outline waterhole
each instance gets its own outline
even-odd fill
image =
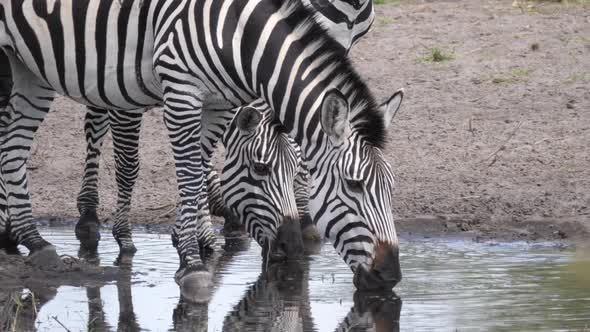
[[[578,268],[575,251],[561,248],[552,243],[481,243],[465,240],[439,239],[402,239],[400,245],[403,280],[395,289],[395,294],[365,294],[355,293],[350,270],[330,245],[326,244],[300,262],[273,267],[263,274],[259,246],[247,239],[218,239],[217,254],[210,260],[215,267],[213,296],[207,304],[189,304],[179,298],[179,290],[173,279],[178,263],[177,255],[168,235],[137,230],[133,235],[138,250],[133,258],[118,258],[118,247],[108,231],[104,231],[95,262],[104,266],[116,264],[129,269],[128,277],[102,286],[90,287],[63,286],[49,291],[49,300],[36,308],[37,315],[21,315],[18,326],[44,331],[171,331],[428,331],[441,331],[590,330],[590,294],[588,271]],[[78,243],[71,228],[41,228],[42,235],[56,246],[61,254],[78,255]],[[30,296],[32,290],[24,289],[21,297]]]

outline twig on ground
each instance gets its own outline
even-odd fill
[[[173,204],[163,204],[165,205],[161,205],[156,207],[148,207],[145,209],[153,211],[158,210],[159,210],[170,207],[171,206],[173,206]]]
[[[478,47],[478,48],[471,50],[465,53],[464,55],[470,54],[478,51],[482,49],[484,47]]]
[[[33,306],[35,317],[38,315],[38,311],[37,309],[35,296],[34,292],[31,291],[32,306]]]
[[[492,159],[492,160],[488,165],[488,167],[493,165],[496,161],[496,157],[498,153],[506,149],[506,146],[508,142],[512,139],[518,130],[519,130],[523,123],[524,122],[520,121],[519,122],[515,128],[506,139],[500,146],[499,148],[495,150],[495,151],[482,161],[483,162]]]
[[[174,212],[176,208],[176,207],[174,204],[173,207],[165,212],[165,213],[159,215],[158,218],[159,219],[161,218],[170,216],[170,214]]]
[[[475,135],[475,130],[473,126],[473,117],[470,117],[468,121],[468,128],[467,130],[473,135]]]
[[[68,329],[63,323],[58,320],[57,316],[52,316],[52,320],[53,319],[63,327],[67,332],[71,332],[72,331]]]

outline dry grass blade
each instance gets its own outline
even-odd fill
[[[488,167],[493,165],[495,163],[497,154],[502,151],[506,149],[506,146],[508,142],[512,139],[518,130],[519,130],[523,123],[524,122],[520,121],[519,122],[515,128],[497,149],[486,158],[481,162],[483,162],[487,161],[491,159],[493,160],[488,164]]]
[[[154,207],[148,207],[145,209],[153,211],[158,210],[165,209],[163,208],[168,208],[172,206],[174,206],[174,204],[165,204],[160,206]]]
[[[71,332],[71,330],[70,330],[61,322],[59,320],[57,317],[58,316],[52,316],[52,320],[53,319],[64,328],[67,332]]]

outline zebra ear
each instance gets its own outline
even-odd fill
[[[385,102],[379,106],[379,110],[382,112],[386,129],[393,123],[393,120],[402,103],[404,92],[404,88],[398,90]]]
[[[322,128],[326,133],[333,143],[337,144],[341,143],[347,138],[350,133],[349,112],[349,105],[344,95],[338,89],[332,89],[325,94],[321,107],[321,122]]]
[[[241,108],[236,116],[236,124],[239,130],[246,133],[251,133],[255,131],[259,125],[262,119],[262,114],[255,108],[250,106],[246,106]]]

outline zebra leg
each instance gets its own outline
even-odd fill
[[[221,181],[217,172],[213,170],[210,162],[204,162],[204,172],[207,176],[206,175],[207,183],[207,192],[209,208],[212,215],[220,217],[224,217],[224,208],[222,192]]]
[[[80,218],[75,228],[75,233],[77,238],[83,247],[89,250],[96,250],[100,237],[100,222],[97,215],[97,208],[99,203],[98,186],[98,173],[101,151],[101,147],[109,127],[108,111],[103,109],[88,107],[86,113],[84,126],[86,142],[86,158],[82,184],[81,188],[77,201],[77,206],[80,214]]]
[[[0,50],[0,114],[4,115],[3,110],[8,104],[12,87],[11,69],[8,58],[3,51]],[[7,228],[8,222],[6,192],[0,171],[0,249],[6,249],[12,251],[16,249],[17,245],[14,241],[10,240]]]
[[[197,302],[207,301],[211,284],[211,275],[204,265],[199,255],[199,244],[204,247],[212,247],[215,239],[209,215],[203,170],[200,136],[202,103],[198,97],[187,92],[179,92],[176,85],[162,81],[165,108],[164,113],[164,121],[168,131],[175,162],[180,208],[180,215],[176,222],[172,232],[172,241],[177,250],[180,260],[180,266],[175,275],[175,281],[179,284],[181,293],[185,298]]]
[[[30,71],[12,54],[7,54],[10,60],[14,81],[10,100],[8,105],[0,111],[0,142],[1,146],[0,161],[0,168],[6,191],[7,210],[10,222],[8,226],[10,238],[17,243],[21,244],[28,248],[30,252],[29,260],[35,266],[44,269],[64,271],[65,266],[57,254],[55,248],[40,235],[33,221],[27,176],[26,163],[30,155],[30,150],[34,134],[46,115],[55,96],[55,92]]]
[[[226,208],[223,199],[221,181],[217,172],[213,170],[210,162],[206,162],[205,172],[207,173],[207,192],[209,207],[212,215],[225,218],[222,233],[228,236],[239,236],[245,232],[244,227],[241,223],[238,217],[233,214],[230,210]]]
[[[8,252],[17,252],[17,243],[10,238],[8,228],[8,217],[7,208],[6,193],[3,180],[0,172],[0,249],[4,249]]]
[[[132,192],[138,176],[139,170],[139,139],[143,110],[140,112],[109,112],[111,132],[113,139],[116,169],[116,179],[118,190],[117,208],[114,217],[113,235],[119,245],[121,252],[135,252],[136,248],[133,243],[131,227],[129,221],[129,213],[131,204]]]
[[[211,161],[213,153],[216,148],[218,143],[234,116],[232,105],[227,104],[224,108],[203,108],[202,121],[201,143],[203,159],[203,170],[207,180],[207,191],[209,207],[212,215],[224,218],[224,227],[222,232],[226,235],[236,235],[235,232],[244,232],[240,219],[225,207],[223,196],[221,181],[217,172],[213,169]]]

